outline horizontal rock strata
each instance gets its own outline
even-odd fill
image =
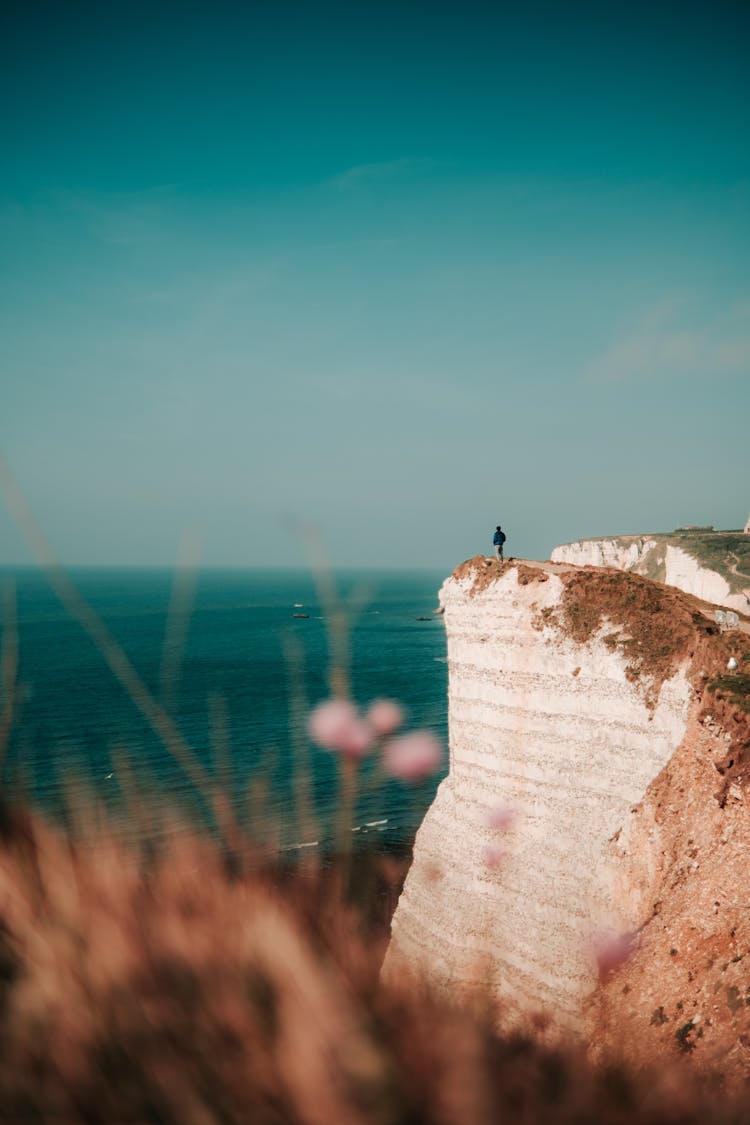
[[[612,898],[611,841],[679,744],[685,732],[691,689],[683,666],[661,684],[655,705],[621,647],[612,642],[613,625],[605,619],[585,643],[574,641],[562,626],[565,568],[490,563],[478,558],[448,579],[439,592],[448,636],[450,769],[417,835],[414,860],[395,914],[385,972],[406,965],[453,989],[487,988],[499,998],[505,1022],[522,1021],[543,1010],[557,1028],[586,1031],[585,1002],[598,980],[594,944],[605,932],[623,929]],[[490,823],[500,804],[513,812],[512,824],[493,828]]]

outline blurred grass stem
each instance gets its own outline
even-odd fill
[[[294,814],[299,841],[307,841],[319,838],[319,829],[314,810],[314,801],[311,783],[311,767],[309,742],[306,736],[306,726],[309,713],[309,703],[305,690],[304,650],[298,639],[291,634],[284,638],[283,647],[288,679],[289,717],[289,734],[292,753],[292,777],[294,804]]]
[[[2,712],[0,712],[0,777],[8,746],[15,712],[17,689],[18,661],[19,644],[18,639],[17,611],[15,585],[10,580],[5,587],[3,601],[3,633],[2,654],[0,658],[0,687],[2,691]]]
[[[161,702],[167,710],[174,712],[178,700],[180,672],[194,606],[200,555],[200,544],[198,536],[191,532],[183,536],[179,547],[166,623],[159,678]]]

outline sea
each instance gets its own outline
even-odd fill
[[[409,715],[404,729],[427,728],[436,734],[446,749],[446,766],[434,777],[411,787],[386,777],[375,758],[364,764],[349,828],[357,842],[385,850],[408,847],[447,767],[447,669],[444,625],[437,609],[437,592],[445,574],[435,571],[343,571],[316,577],[308,571],[285,569],[207,569],[197,572],[144,569],[80,568],[65,572],[75,596],[64,605],[41,569],[0,570],[5,606],[3,641],[11,639],[15,616],[18,649],[13,721],[2,764],[3,790],[13,798],[32,802],[51,817],[68,816],[71,806],[90,804],[125,823],[139,800],[164,811],[164,821],[208,818],[205,800],[121,682],[111,669],[112,651],[123,653],[152,698],[165,708],[208,776],[228,794],[238,819],[255,838],[271,834],[282,848],[325,847],[332,839],[341,804],[339,764],[334,754],[310,745],[307,735],[308,709],[329,696],[331,663],[350,680],[352,697],[364,707],[375,698],[397,699]]]

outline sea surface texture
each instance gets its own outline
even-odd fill
[[[189,580],[175,588],[173,574],[166,570],[71,570],[78,591],[106,625],[152,693],[173,713],[183,736],[214,777],[220,773],[244,817],[260,810],[286,847],[312,843],[311,834],[323,840],[329,835],[337,800],[337,763],[331,754],[308,746],[304,718],[307,707],[328,696],[328,620],[308,571],[212,570],[199,573],[192,598]],[[200,815],[193,787],[108,667],[104,655],[52,592],[43,573],[31,570],[5,571],[0,579],[15,592],[18,619],[19,679],[16,714],[2,776],[6,792],[25,792],[52,811],[91,791],[122,814],[123,791],[134,787],[168,807],[178,803]],[[350,614],[350,669],[354,698],[363,705],[378,697],[398,698],[408,710],[408,727],[429,727],[447,744],[447,677],[443,620],[433,613],[442,576],[437,572],[352,572],[335,575],[342,600],[357,606]],[[440,778],[414,789],[373,776],[360,797],[353,829],[388,846],[409,843]],[[311,785],[317,829],[301,828],[293,794],[301,772]]]

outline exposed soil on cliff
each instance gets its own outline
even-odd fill
[[[663,683],[688,661],[693,686],[699,695],[706,690],[717,698],[712,705],[721,707],[745,750],[750,743],[750,726],[740,714],[730,719],[727,711],[748,713],[748,676],[743,673],[750,672],[750,638],[741,631],[724,632],[704,611],[696,600],[675,589],[632,574],[596,568],[575,569],[560,576],[565,588],[561,624],[576,641],[585,642],[604,626],[613,625],[613,631],[604,637],[604,643],[621,652],[627,660],[626,676],[643,683],[648,704],[654,707]],[[737,671],[727,674],[728,662],[733,656],[737,663]]]
[[[488,588],[511,569],[517,571],[519,585],[526,585],[532,582],[545,582],[549,579],[546,570],[538,565],[521,562],[513,558],[501,560],[478,555],[461,564],[454,570],[452,577],[458,580],[471,579],[470,596],[474,596]]]
[[[586,641],[607,622],[619,627],[610,640],[628,656],[631,675],[649,683],[647,699],[655,703],[661,684],[686,662],[694,696],[686,737],[633,814],[622,862],[630,874],[629,885],[643,884],[644,872],[658,872],[651,886],[645,889],[645,920],[628,963],[598,990],[593,1002],[597,1014],[593,1039],[600,1051],[618,1052],[644,1064],[685,1054],[700,1067],[719,1068],[731,1080],[750,1076],[750,683],[750,639],[742,630],[721,631],[692,597],[633,575],[587,568],[564,576],[563,623],[577,640]],[[727,670],[731,657],[738,663],[735,671]]]
[[[718,797],[723,805],[729,784],[750,785],[750,636],[739,630],[722,631],[693,598],[680,591],[629,573],[586,567],[560,575],[565,588],[561,615],[549,614],[550,619],[569,632],[574,639],[584,643],[602,628],[614,628],[603,637],[604,643],[621,652],[627,660],[625,675],[643,684],[646,702],[652,708],[656,705],[662,684],[686,664],[701,718],[713,713],[727,734],[726,753],[716,767],[723,780]],[[728,670],[732,658],[737,668]]]
[[[700,637],[719,635],[719,628],[697,610],[691,608],[675,590],[640,577],[615,571],[587,568],[561,575],[564,591],[560,624],[577,642],[584,643],[604,626],[613,628],[604,638],[605,644],[620,651],[627,659],[626,674],[630,680],[649,680],[649,702],[654,703],[665,679],[670,678],[694,651]]]
[[[724,800],[717,799],[716,779],[734,736],[697,700],[693,706],[685,740],[634,811],[620,838],[612,842],[613,857],[621,873],[624,893],[640,892],[643,921],[628,962],[601,985],[591,1002],[594,1052],[598,1056],[614,1054],[643,1066],[685,1055],[696,1068],[719,1071],[727,1081],[748,1081],[750,1068],[750,793],[735,783],[728,784]]]

